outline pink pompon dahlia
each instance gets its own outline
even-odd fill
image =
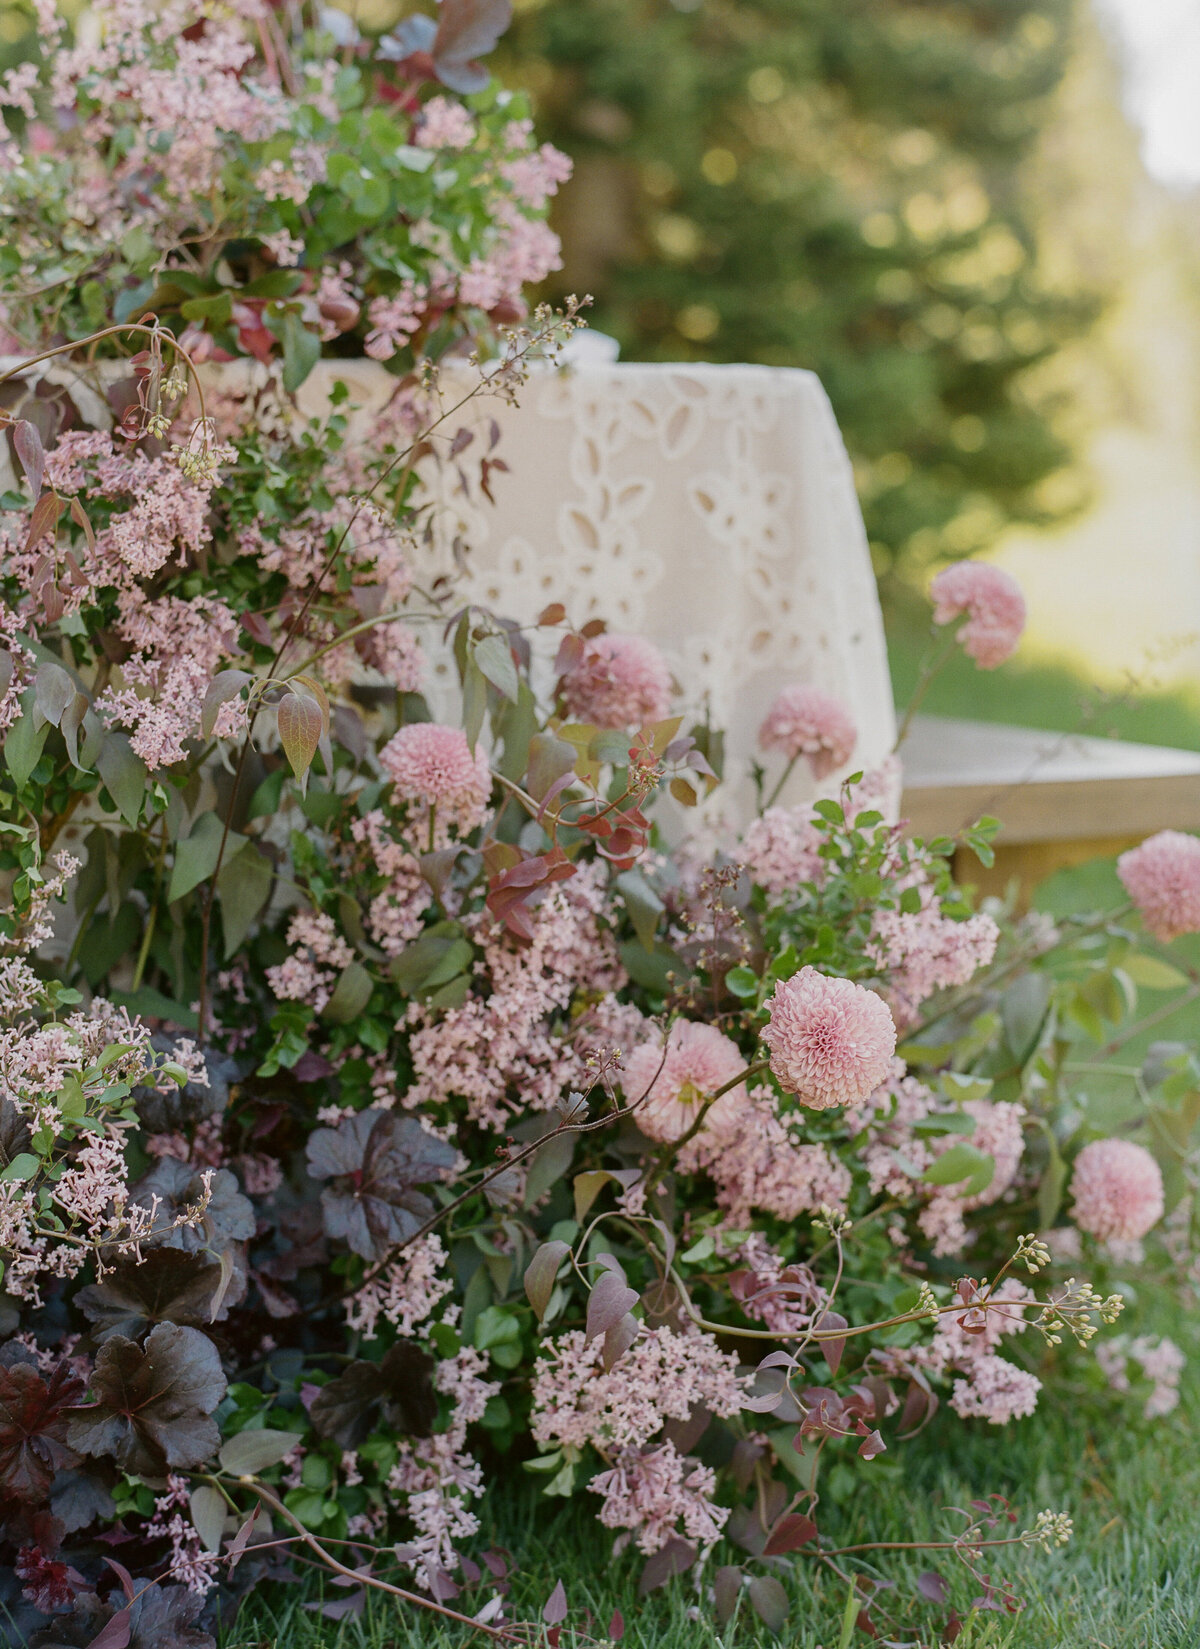
[[[779,983],[766,1005],[771,1017],[760,1035],[770,1050],[770,1069],[785,1090],[797,1096],[804,1105],[817,1110],[863,1102],[889,1075],[896,1044],[896,1029],[889,1009],[877,994],[847,979],[825,976],[809,965],[790,979]]]
[[[857,726],[839,698],[815,686],[794,685],[784,689],[776,696],[760,729],[759,742],[765,750],[779,750],[790,761],[804,755],[815,778],[821,780],[850,760],[857,741]]]
[[[401,727],[380,752],[380,764],[391,779],[398,798],[435,810],[443,823],[455,822],[465,832],[483,822],[491,792],[491,776],[486,754],[480,746],[472,755],[463,730],[451,726],[431,723],[414,723]]]
[[[640,1101],[636,1114],[638,1126],[647,1137],[664,1142],[677,1140],[690,1129],[705,1099],[745,1070],[747,1063],[733,1041],[713,1025],[677,1019],[671,1027],[665,1055],[661,1040],[642,1043],[629,1054],[621,1080],[628,1105]],[[705,1132],[732,1123],[746,1100],[745,1085],[738,1084],[716,1102],[706,1117]]]
[[[1075,1161],[1070,1190],[1074,1205],[1072,1212],[1077,1227],[1101,1241],[1137,1241],[1146,1235],[1164,1213],[1164,1187],[1160,1167],[1147,1149],[1131,1141],[1112,1138],[1096,1141],[1082,1148]]]
[[[1178,831],[1164,829],[1117,859],[1118,876],[1137,908],[1148,931],[1160,941],[1169,941],[1183,934],[1200,931],[1200,839]]]
[[[994,669],[1007,660],[1015,650],[1025,626],[1026,606],[1020,587],[1008,573],[988,563],[964,561],[945,569],[932,580],[930,592],[935,604],[933,618],[935,624],[945,625],[965,614],[969,616],[959,635],[964,650],[982,669]]]
[[[659,649],[640,636],[604,632],[585,641],[579,661],[563,675],[562,690],[568,713],[576,720],[609,730],[635,728],[665,719],[670,709],[673,688],[670,671]]]

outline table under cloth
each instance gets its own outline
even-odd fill
[[[508,468],[491,472],[492,503],[458,481],[454,465],[429,464],[421,472],[442,506],[434,516],[434,554],[445,566],[447,544],[456,537],[467,546],[466,569],[453,601],[474,602],[528,625],[549,602],[563,602],[574,625],[602,617],[611,629],[642,634],[662,648],[680,685],[680,709],[710,716],[726,733],[725,814],[747,816],[753,805],[748,775],[763,714],[781,686],[799,682],[819,685],[845,701],[860,731],[851,767],[875,767],[895,743],[895,717],[877,592],[850,465],[827,395],[811,372],[751,365],[621,363],[584,360],[564,368],[534,367],[515,407],[495,395],[480,395],[446,421],[443,434],[474,426],[484,438],[461,458],[464,474],[499,425],[494,453]],[[348,387],[352,439],[370,442],[372,422],[395,392],[398,381],[375,361],[321,360],[297,393],[302,414],[327,414],[335,381]],[[436,714],[457,720],[457,685],[449,650],[434,648],[430,700]],[[257,362],[239,361],[201,369],[213,386],[241,389],[270,376]],[[442,404],[449,405],[473,383],[463,367],[442,373]],[[782,799],[800,801],[813,793],[804,764],[799,764]],[[78,395],[79,370],[54,361],[37,375],[68,377]]]

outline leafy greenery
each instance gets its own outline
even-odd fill
[[[870,537],[882,560],[968,554],[987,544],[1007,521],[1046,522],[1079,503],[1082,489],[1065,474],[1071,458],[1035,370],[1092,323],[1102,295],[1058,290],[1043,276],[1036,220],[1022,184],[1022,164],[1037,139],[1070,56],[1077,0],[891,0],[726,0],[700,5],[664,0],[546,0],[518,12],[509,76],[536,89],[541,126],[577,163],[558,218],[567,260],[558,288],[596,294],[595,325],[614,333],[632,358],[744,360],[815,369],[828,392],[855,460]]]

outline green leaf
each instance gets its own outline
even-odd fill
[[[463,680],[463,725],[469,748],[474,752],[481,732],[486,708],[486,679],[472,657],[466,663]]]
[[[218,325],[227,325],[232,319],[233,296],[229,291],[223,291],[216,294],[188,299],[180,305],[180,313],[186,320],[203,321],[211,321]]]
[[[725,977],[726,988],[734,995],[743,1000],[753,999],[758,993],[759,981],[755,973],[748,967],[740,966],[729,970]]]
[[[665,994],[669,988],[668,975],[682,969],[680,958],[673,948],[661,941],[656,942],[651,953],[638,941],[623,941],[618,946],[618,953],[622,964],[634,983],[658,994]]]
[[[204,813],[198,818],[190,836],[177,844],[174,863],[168,889],[168,903],[173,903],[187,894],[212,875],[217,866],[223,838],[225,842],[225,861],[239,851],[246,841],[245,837],[230,830],[226,836],[222,821],[213,813]]]
[[[1032,971],[1019,976],[1005,991],[1001,1001],[1001,1013],[1007,1045],[1018,1065],[1024,1065],[1037,1043],[1048,1007],[1051,993],[1051,982],[1048,976],[1039,972]]]
[[[366,1007],[372,994],[373,982],[368,970],[359,961],[352,961],[343,970],[332,994],[321,1015],[323,1019],[336,1024],[347,1024],[359,1016]]]
[[[303,383],[320,357],[321,343],[319,335],[305,326],[299,314],[289,309],[283,317],[282,338],[284,360],[283,377],[283,386],[289,394],[295,393]]]
[[[542,1244],[535,1253],[524,1275],[524,1290],[539,1322],[543,1320],[553,1292],[558,1271],[571,1246],[563,1240],[553,1240]]]
[[[476,666],[486,679],[511,702],[515,703],[519,697],[520,681],[507,638],[500,634],[495,633],[484,637],[474,645],[472,657]]]
[[[546,731],[535,735],[530,742],[526,787],[535,800],[542,801],[556,782],[566,774],[573,771],[578,752],[576,746]]]
[[[4,740],[4,756],[6,765],[18,790],[24,787],[40,757],[49,732],[49,723],[44,721],[40,726],[35,725],[33,711],[34,689],[30,687],[22,697],[23,715],[8,730]]]
[[[1067,1166],[1059,1150],[1056,1140],[1047,1130],[1048,1150],[1048,1160],[1038,1188],[1038,1218],[1040,1228],[1047,1229],[1052,1226],[1060,1208],[1067,1176]]]
[[[1161,959],[1143,954],[1133,954],[1125,959],[1121,967],[1138,986],[1154,990],[1173,990],[1188,985],[1188,978],[1180,969]]]
[[[643,949],[651,955],[654,951],[657,926],[665,907],[658,895],[638,870],[628,870],[616,876],[616,886],[623,898],[627,912]]]
[[[96,756],[95,764],[105,785],[123,818],[132,826],[137,823],[148,782],[148,770],[144,762],[135,754],[125,734],[110,730],[105,736]]]
[[[36,1174],[40,1166],[40,1160],[37,1156],[27,1152],[18,1152],[0,1173],[0,1181],[10,1183],[27,1181]]]
[[[969,1142],[963,1141],[951,1146],[926,1169],[922,1177],[926,1183],[937,1185],[949,1185],[965,1181],[981,1173],[986,1165],[989,1170],[989,1182],[994,1168],[994,1159]]]
[[[112,990],[109,994],[116,1005],[124,1007],[136,1015],[163,1019],[184,1029],[196,1029],[198,1025],[198,1016],[195,1010],[172,1000],[163,993],[150,987],[143,986],[135,991]]]
[[[225,1442],[220,1450],[218,1458],[222,1468],[235,1476],[254,1475],[279,1463],[297,1445],[298,1437],[294,1432],[268,1429],[254,1429],[240,1432]]]
[[[217,879],[217,893],[221,906],[225,960],[229,959],[242,945],[251,926],[267,902],[272,888],[274,873],[272,863],[252,841],[245,841],[242,847],[224,863]]]
[[[199,1484],[190,1491],[189,1504],[192,1520],[204,1549],[211,1553],[219,1551],[229,1508],[223,1496],[213,1485]]]

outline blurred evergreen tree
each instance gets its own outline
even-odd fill
[[[619,337],[626,358],[744,360],[815,369],[826,386],[853,456],[877,563],[920,564],[985,548],[1008,522],[1049,524],[1083,502],[1060,417],[1064,395],[1053,357],[1095,321],[1102,295],[1050,279],[1022,169],[1044,126],[1071,53],[1077,0],[525,0],[507,42],[506,76],[535,90],[541,133],[572,154],[578,169],[557,216],[567,261],[553,294],[588,290],[597,298],[592,324]]]

